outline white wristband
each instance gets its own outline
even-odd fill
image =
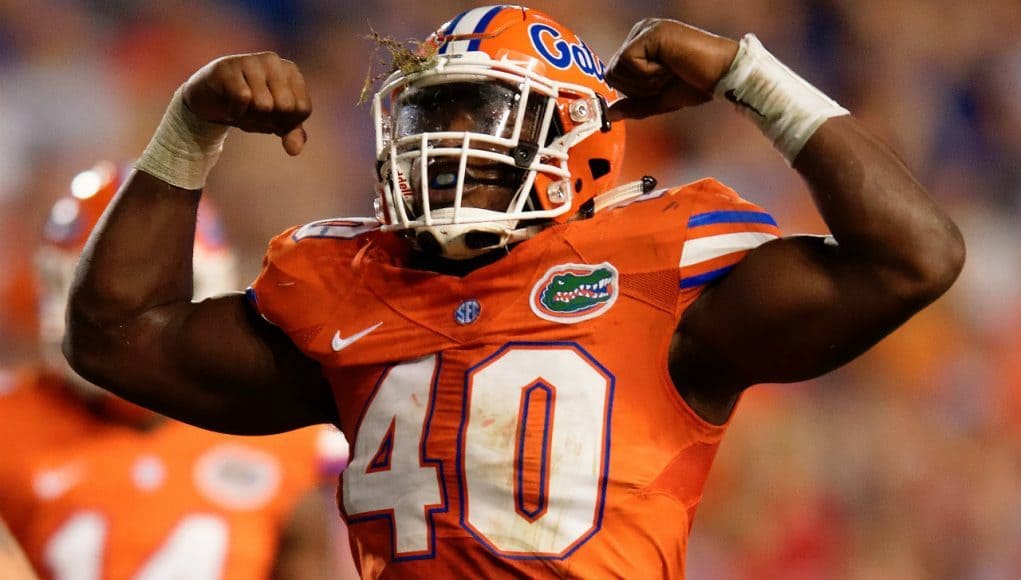
[[[183,101],[181,87],[174,95],[157,130],[139,159],[135,162],[135,167],[172,185],[191,190],[202,189],[211,170],[218,160],[229,126],[202,120],[187,108]]]
[[[746,34],[741,41],[738,52],[729,70],[720,80],[714,90],[715,96],[723,96],[735,104],[739,110],[753,121],[783,155],[788,164],[792,163],[805,144],[823,122],[832,117],[845,115],[849,112],[792,71],[765,49],[754,34]]]

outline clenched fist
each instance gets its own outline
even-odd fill
[[[627,96],[610,107],[610,120],[630,118],[638,119],[704,103],[712,99],[714,86],[729,68],[737,52],[738,43],[677,21],[662,19],[645,19],[636,24],[621,47],[610,61],[606,76],[607,82]]]
[[[237,127],[246,132],[271,133],[281,137],[284,148],[289,155],[299,155],[308,139],[302,123],[311,115],[312,106],[303,77],[296,64],[271,52],[227,56],[214,60],[196,72],[184,85],[182,97],[186,106],[201,119]]]

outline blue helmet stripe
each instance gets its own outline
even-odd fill
[[[446,36],[452,34],[464,16],[472,11],[470,10],[458,14],[443,31],[443,35]],[[445,42],[439,51],[439,54],[444,54],[446,51],[449,44],[448,42]]]
[[[482,17],[473,31],[473,34],[482,34],[495,16],[507,6],[497,6],[494,7]],[[468,51],[474,51],[478,49],[482,39],[473,39],[468,46]]]

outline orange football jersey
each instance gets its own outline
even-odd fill
[[[682,577],[686,540],[707,473],[725,428],[702,421],[678,395],[667,371],[667,351],[681,315],[707,284],[725,274],[749,249],[780,235],[772,217],[713,180],[704,180],[683,188],[653,192],[589,219],[551,226],[492,263],[461,278],[402,267],[409,257],[407,245],[369,219],[326,220],[290,230],[271,241],[264,267],[248,296],[266,319],[285,330],[299,348],[321,364],[332,385],[343,432],[351,438],[352,457],[338,496],[362,575],[369,578],[528,577]]]
[[[269,437],[232,437],[169,421],[148,432],[94,420],[94,429],[82,430],[59,443],[55,436],[48,436],[55,444],[22,456],[13,469],[3,471],[14,480],[0,481],[4,493],[3,510],[13,505],[20,522],[15,534],[42,578],[130,578],[249,579],[269,576],[275,561],[279,537],[296,502],[336,467],[339,432],[317,427]],[[33,390],[38,403],[25,404],[31,392],[26,390],[20,407],[6,406],[4,412],[16,410],[23,423],[17,439],[29,440],[66,420],[44,406],[59,410],[65,405],[69,416],[91,414],[64,394],[39,388]]]
[[[29,506],[24,500],[21,491],[32,487],[28,464],[44,451],[102,434],[127,428],[115,424],[102,421],[65,393],[61,379],[34,369],[25,368],[14,371],[0,371],[0,439],[2,447],[0,454],[0,511],[15,536],[21,539]]]

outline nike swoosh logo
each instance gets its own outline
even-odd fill
[[[383,324],[379,322],[357,333],[346,338],[342,337],[339,330],[334,335],[331,342],[331,346],[334,352],[339,352],[370,333]]]

